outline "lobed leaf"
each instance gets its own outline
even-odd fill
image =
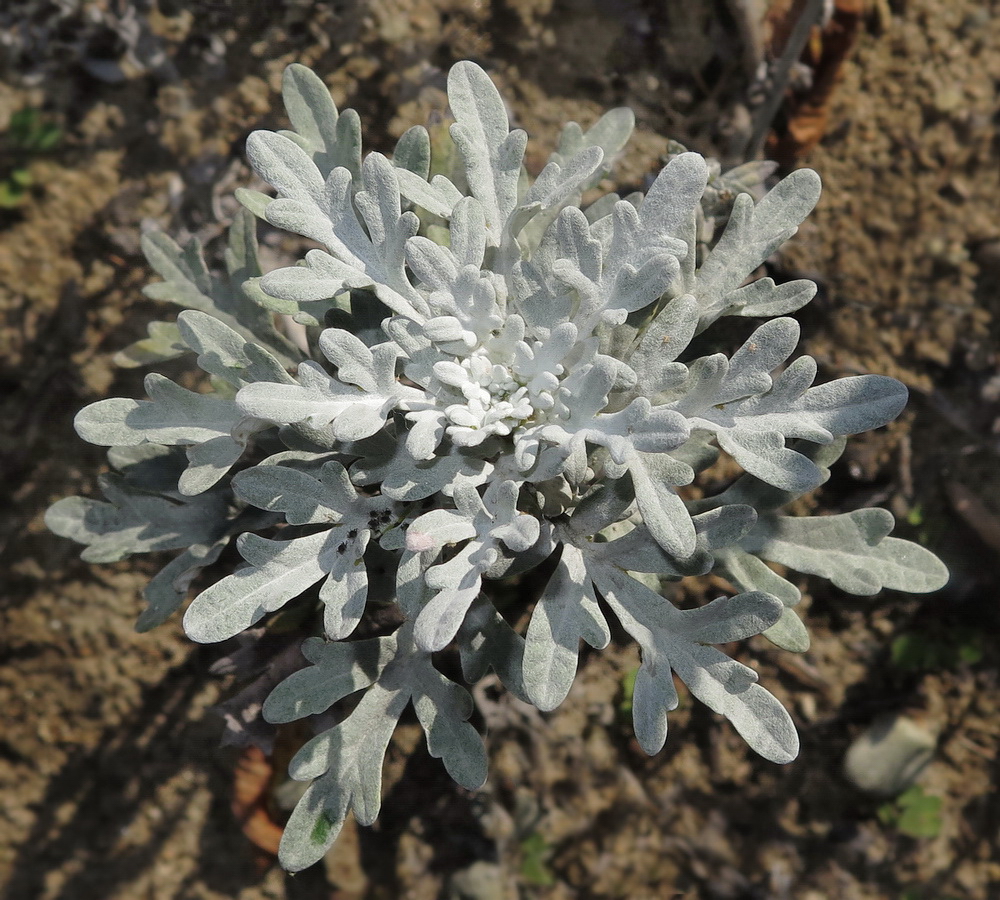
[[[598,649],[603,649],[610,640],[610,631],[599,606],[580,551],[571,545],[563,545],[562,555],[554,572],[534,608],[525,639],[523,668],[525,688],[532,703],[544,711],[552,710],[565,699],[576,675],[580,639]]]
[[[756,528],[740,542],[744,550],[794,569],[827,578],[836,586],[850,593],[871,596],[884,588],[919,593],[939,590],[948,580],[947,570],[937,557],[922,547],[907,541],[887,537],[893,526],[893,517],[887,510],[863,509],[840,515],[802,518],[772,515],[761,517]]]
[[[448,97],[455,120],[449,131],[463,160],[470,193],[483,205],[488,242],[493,246],[500,246],[502,231],[517,203],[518,184],[527,137],[523,131],[509,132],[506,108],[497,88],[481,68],[465,60],[452,66],[448,78]]]
[[[392,636],[349,642],[327,642],[315,637],[307,639],[300,650],[311,665],[291,674],[273,689],[264,703],[263,714],[268,722],[281,724],[324,712],[344,697],[374,684],[396,653],[396,641]]]
[[[821,187],[819,176],[811,169],[798,169],[782,180],[755,206],[750,194],[742,193],[736,197],[727,226],[722,236],[699,270],[694,284],[690,289],[701,305],[700,331],[727,312],[734,306],[742,306],[743,299],[738,296],[740,286],[779,246],[794,235],[799,225],[812,210],[819,198]]]
[[[153,373],[145,377],[145,387],[152,401],[135,401],[119,398],[99,401],[85,408],[76,416],[74,423],[78,433],[88,442],[104,446],[129,446],[145,442],[172,445],[198,444],[219,436],[228,436],[243,415],[233,401],[220,396],[201,394],[186,390],[163,376]]]
[[[267,614],[275,611],[319,581],[326,573],[320,559],[320,552],[329,539],[327,531],[287,541],[270,541],[251,534],[242,535],[239,542],[241,553],[252,560],[252,565],[236,572],[209,586],[196,597],[185,613],[183,621],[185,631],[189,638],[199,643],[216,643],[227,639],[252,626]]]
[[[381,802],[381,771],[384,757],[397,722],[409,699],[409,693],[401,689],[391,690],[376,683],[365,694],[351,715],[337,726],[315,737],[296,754],[290,766],[291,777],[301,780],[316,779],[306,790],[290,816],[279,847],[279,859],[283,867],[290,872],[300,871],[321,859],[339,834],[349,809],[353,811],[360,824],[371,824],[377,816]]]
[[[758,685],[756,673],[704,643],[743,638],[773,625],[781,617],[783,608],[779,600],[762,593],[743,594],[733,598],[721,598],[700,609],[679,611],[649,588],[619,570],[599,565],[588,568],[602,594],[624,626],[643,649],[643,662],[634,688],[633,709],[637,738],[646,753],[658,753],[666,736],[666,713],[677,705],[677,696],[669,675],[672,668],[696,697],[716,712],[727,717],[751,748],[772,762],[785,763],[794,759],[798,751],[798,737],[789,714],[774,697]]]
[[[481,736],[467,720],[473,711],[473,701],[467,690],[439,673],[429,662],[429,657],[424,657],[424,665],[410,665],[408,682],[413,690],[412,700],[418,719],[426,734],[428,749],[432,757],[441,758],[449,774],[457,783],[469,790],[476,790],[484,784],[487,774],[487,757]]]
[[[302,139],[304,148],[310,153],[313,162],[324,178],[336,167],[344,167],[357,178],[361,165],[361,136],[360,119],[352,109],[339,113],[325,84],[311,69],[298,64],[291,64],[284,70],[282,81],[283,101],[295,134]]]

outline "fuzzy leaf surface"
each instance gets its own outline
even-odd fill
[[[834,516],[806,517],[765,516],[740,544],[746,551],[797,570],[827,578],[840,589],[859,595],[873,595],[884,588],[919,593],[937,591],[947,582],[948,574],[943,564],[929,551],[911,542],[887,536],[893,527],[893,517],[887,510],[872,508]]]
[[[754,593],[719,599],[699,609],[681,611],[626,573],[609,567],[595,567],[590,570],[596,585],[624,626],[642,647],[644,659],[636,678],[633,699],[633,712],[637,739],[648,754],[657,753],[665,741],[667,729],[666,713],[677,706],[677,696],[669,673],[674,670],[694,695],[715,712],[727,717],[751,748],[770,761],[786,764],[798,753],[798,737],[790,717],[780,703],[757,683],[757,673],[705,644],[738,640],[760,632],[773,625],[782,614],[782,604],[768,594]]]

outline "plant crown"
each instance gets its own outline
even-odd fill
[[[428,131],[414,126],[401,137],[392,156],[362,153],[357,113],[337,110],[323,81],[301,65],[287,68],[283,94],[292,130],[253,132],[247,143],[248,160],[277,196],[241,189],[222,276],[209,271],[196,240],[182,248],[160,233],[146,234],[143,251],[162,279],[145,293],[184,307],[175,324],[152,323],[149,336],[119,355],[127,365],[156,362],[193,351],[211,383],[207,393],[193,392],[155,373],[145,379],[148,400],[108,399],[87,406],[75,421],[83,439],[109,448],[104,502],[76,497],[56,502],[46,517],[51,530],[87,545],[82,558],[107,563],[144,551],[181,550],[148,585],[139,630],[159,625],[182,605],[190,584],[233,542],[244,563],[197,594],[183,617],[185,631],[196,642],[224,642],[299,598],[297,626],[322,630],[301,647],[308,664],[276,686],[262,711],[271,724],[319,714],[353,694],[354,709],[307,742],[292,760],[290,775],[311,783],[291,815],[280,850],[284,867],[296,871],[318,860],[336,837],[349,809],[366,825],[378,814],[383,757],[401,713],[412,703],[432,753],[464,788],[481,787],[488,769],[469,691],[440,672],[434,653],[455,644],[469,684],[493,669],[511,693],[546,711],[560,705],[574,681],[581,639],[599,650],[610,642],[609,614],[638,642],[643,656],[631,700],[636,738],[649,755],[664,746],[668,712],[679,704],[673,674],[765,758],[783,764],[797,756],[798,738],[790,716],[749,669],[712,646],[762,634],[785,650],[804,651],[809,638],[795,611],[800,591],[764,561],[824,577],[851,594],[936,590],[948,577],[940,561],[920,546],[888,536],[894,518],[881,508],[819,517],[781,516],[779,508],[824,482],[848,435],[883,426],[903,410],[907,389],[892,378],[864,374],[815,386],[816,361],[794,354],[800,331],[791,314],[815,295],[811,281],[747,280],[796,229],[818,200],[821,182],[811,169],[794,171],[757,202],[741,186],[768,171],[755,163],[723,176],[697,153],[675,153],[644,195],[607,195],[581,208],[581,197],[603,179],[634,125],[629,109],[612,110],[587,131],[569,123],[547,165],[531,183],[522,165],[527,135],[511,128],[501,95],[480,67],[461,61],[449,72],[450,140],[432,156]],[[252,216],[316,242],[298,264],[261,274]],[[698,608],[680,609],[662,595],[663,582],[715,572],[737,591]],[[735,353],[698,355],[691,344],[722,315],[765,319]],[[496,607],[525,572],[544,564],[526,632],[520,636]],[[744,470],[719,493],[693,500],[679,490],[716,461],[721,449]],[[393,605],[395,627],[355,634],[367,609]],[[717,241],[702,240],[723,206],[729,218]]]

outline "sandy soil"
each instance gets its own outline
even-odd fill
[[[263,900],[267,898],[695,898],[979,900],[1000,896],[1000,809],[995,802],[1000,744],[996,587],[1000,389],[998,354],[1000,259],[1000,16],[994,2],[915,0],[876,4],[833,103],[831,131],[808,159],[827,185],[820,207],[774,267],[819,281],[821,297],[800,315],[808,345],[828,376],[875,370],[900,377],[914,390],[913,404],[899,424],[857,441],[816,503],[831,511],[886,504],[901,518],[899,533],[941,552],[955,573],[950,587],[933,597],[856,599],[803,579],[813,648],[794,659],[755,639],[732,649],[793,712],[804,739],[801,758],[783,769],[756,759],[727,724],[683,697],[664,753],[649,760],[638,750],[621,707],[623,681],[639,657],[623,638],[602,654],[586,654],[578,683],[561,709],[542,717],[485,685],[476,698],[491,750],[491,780],[475,797],[457,788],[425,751],[415,724],[401,726],[391,749],[382,816],[373,829],[347,829],[325,865],[291,879],[253,851],[229,813],[235,750],[219,748],[220,718],[210,710],[236,687],[208,670],[220,650],[190,646],[175,621],[145,636],[133,630],[148,561],[92,568],[78,561],[76,547],[45,532],[41,513],[57,497],[92,493],[103,454],[75,437],[70,420],[80,406],[109,394],[139,396],[142,372],[115,368],[110,357],[164,312],[139,294],[150,274],[137,248],[143,227],[213,240],[235,208],[230,194],[250,179],[241,146],[253,127],[279,125],[277,83],[287,62],[305,61],[326,77],[338,103],[361,112],[368,148],[384,148],[411,123],[425,122],[443,107],[443,74],[453,60],[472,56],[496,75],[516,121],[534,138],[529,161],[537,165],[565,119],[589,123],[611,105],[632,105],[640,128],[618,171],[620,184],[637,186],[658,167],[668,137],[729,159],[747,133],[748,55],[733,3],[663,4],[647,0],[397,0],[263,3],[22,0],[0,11],[0,180],[26,170],[34,183],[24,204],[0,211],[0,390],[3,515],[0,524],[4,593],[0,646],[0,895],[9,900]],[[847,746],[878,715],[903,711],[939,733],[938,749],[919,785],[942,803],[934,835],[912,838],[891,806],[854,790],[840,774]],[[54,148],[27,154],[10,139],[9,118],[25,108],[60,128]],[[890,648],[913,638],[945,649],[921,665],[906,665]],[[976,517],[954,505],[964,486],[985,504]],[[717,589],[695,582],[693,597]]]

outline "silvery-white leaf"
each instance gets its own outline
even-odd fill
[[[772,386],[771,372],[783,364],[794,351],[798,343],[800,331],[798,323],[792,318],[777,318],[765,323],[755,330],[747,340],[730,359],[725,377],[714,400],[717,405],[767,392]]]
[[[539,536],[526,551],[516,551],[510,548],[509,544],[502,542],[498,548],[499,553],[495,561],[483,574],[485,579],[501,579],[518,577],[545,562],[552,554],[556,548],[557,543],[554,529],[548,521],[535,519],[539,526]]]
[[[372,391],[330,377],[319,364],[308,361],[301,364],[297,374],[297,383],[289,384],[256,383],[244,386],[237,395],[236,402],[244,414],[280,424],[304,422],[316,429],[332,424],[334,436],[339,440],[357,440],[376,434],[385,424],[389,413],[402,401],[408,399],[421,400],[424,392],[399,384],[395,379],[395,354],[390,351],[373,358]]]
[[[326,193],[323,175],[313,161],[310,155],[288,136],[266,131],[255,131],[247,139],[246,150],[249,161],[257,173],[277,190],[280,196],[302,204],[303,211],[308,210],[310,218],[316,220],[321,233],[330,226],[321,222],[324,218],[321,209]],[[274,204],[268,206],[268,212]]]
[[[446,414],[442,411],[434,408],[407,412],[407,417],[412,423],[406,437],[405,448],[410,457],[415,461],[430,461],[435,459],[435,452],[439,448],[444,437],[448,420]]]
[[[696,282],[691,291],[698,299],[702,309],[700,330],[728,311],[740,286],[780,245],[794,235],[798,226],[812,210],[818,200],[821,188],[819,176],[811,169],[800,169],[793,172],[772,189],[756,207],[750,194],[739,194],[735,200],[728,224],[721,238],[699,270]]]
[[[439,548],[411,550],[404,547],[396,572],[396,600],[407,619],[415,619],[432,595],[431,589],[427,586],[424,576],[427,570],[440,553]]]
[[[546,221],[550,221],[562,207],[583,192],[601,167],[604,155],[600,147],[592,145],[583,148],[565,161],[551,158],[523,197],[509,220],[508,227],[511,236],[516,239],[524,228],[540,213],[547,212]],[[529,247],[536,244],[540,235],[529,237]]]
[[[296,317],[297,322],[305,309],[314,309],[321,305],[326,309],[334,308],[336,304],[335,298],[327,298],[324,291],[324,300],[314,303],[305,301],[301,302],[291,299],[279,298],[265,292],[261,286],[262,277],[249,278],[243,285],[243,291],[249,300],[266,312]],[[322,324],[322,317],[316,317],[310,324]]]
[[[721,494],[692,503],[692,511],[701,511],[718,505],[733,504],[744,504],[752,506],[760,512],[777,509],[800,497],[800,492],[782,490],[750,474],[744,474]],[[846,438],[841,436],[826,444],[816,444],[802,440],[793,442],[790,448],[810,460],[816,467],[819,473],[820,483],[825,483],[830,477],[829,467],[840,458],[846,445]]]
[[[755,509],[748,505],[724,505],[693,517],[698,532],[703,541],[705,548],[711,551],[717,551],[734,546],[755,526],[758,517]]]
[[[260,274],[254,219],[250,213],[241,210],[234,218],[228,234],[228,247],[225,254],[227,274],[219,278],[208,271],[199,242],[193,238],[183,249],[160,232],[149,232],[142,237],[142,249],[151,265],[166,281],[148,285],[143,292],[153,299],[165,300],[212,316],[238,332],[247,340],[257,342],[271,351],[283,366],[290,366],[300,358],[300,352],[275,329],[267,313],[243,293],[242,286],[246,280]],[[138,353],[142,342],[130,348]]]
[[[551,157],[561,164],[587,147],[596,147],[601,149],[603,154],[603,165],[581,189],[593,188],[603,176],[609,171],[614,158],[625,146],[634,128],[635,118],[633,111],[626,107],[620,107],[608,111],[593,125],[585,133],[576,122],[566,123],[561,134],[557,151]]]
[[[315,737],[300,750],[290,765],[290,775],[300,780],[316,779],[307,789],[289,818],[279,848],[279,860],[284,868],[292,872],[300,871],[322,858],[340,832],[349,808],[353,811],[360,824],[371,824],[377,816],[381,801],[381,771],[385,753],[398,720],[409,700],[409,693],[402,690],[390,690],[375,684],[365,694],[350,716],[334,728]]]
[[[290,525],[333,523],[340,520],[357,498],[356,492],[343,466],[338,461],[329,461],[322,466],[317,477],[302,471],[282,465],[257,466],[237,474],[233,480],[233,488],[240,497],[258,508],[282,512]]]
[[[305,66],[292,64],[283,72],[282,91],[284,104],[295,133],[303,139],[305,147],[323,177],[339,166],[347,168],[355,177],[359,176],[361,164],[361,131],[359,118],[352,109],[339,113],[326,86],[318,76]]]
[[[178,481],[178,488],[183,495],[192,496],[203,493],[217,484],[240,458],[245,450],[245,443],[228,435],[221,435],[199,444],[189,446],[186,451],[190,464]]]
[[[567,525],[563,526],[569,530],[580,539],[587,540],[610,526],[622,521],[626,516],[635,499],[634,490],[629,478],[607,479],[577,505]]]
[[[603,566],[587,567],[594,582],[619,619],[643,649],[643,664],[636,679],[633,704],[637,738],[647,753],[658,752],[666,735],[666,713],[677,705],[677,694],[670,680],[670,669],[677,673],[694,695],[713,710],[725,716],[754,750],[773,762],[790,762],[798,753],[798,738],[790,716],[775,698],[757,684],[756,673],[704,643],[741,639],[773,625],[782,614],[783,604],[766,594],[745,594],[732,598],[722,598],[700,609],[682,611],[621,570]]]
[[[817,517],[763,516],[753,531],[740,542],[745,551],[796,569],[827,578],[842,590],[859,595],[872,595],[885,588],[921,593],[938,590],[947,582],[948,574],[943,564],[930,552],[916,544],[887,536],[893,527],[893,517],[888,511],[875,508],[856,510],[847,514]]]
[[[56,534],[87,545],[92,545],[112,534],[123,531],[131,524],[137,532],[142,523],[138,520],[131,523],[121,521],[121,512],[112,504],[81,497],[68,497],[58,501],[45,511],[45,526]],[[104,553],[98,552],[89,554],[95,561],[111,561],[124,558],[130,554],[129,544],[122,535],[121,545]]]
[[[328,642],[318,638],[308,638],[300,649],[310,665],[292,674],[277,685],[266,699],[263,709],[264,718],[270,723],[284,723],[324,712],[341,699],[374,683],[396,652],[396,641],[393,636],[350,642]]]
[[[222,435],[228,436],[243,414],[232,400],[217,396],[196,393],[185,389],[158,374],[152,373],[145,378],[145,388],[152,401],[137,401],[115,398],[91,404],[78,414],[74,423],[79,435],[91,443],[106,446],[126,446],[146,442],[173,445],[197,444]]]
[[[785,607],[781,616],[776,623],[760,633],[777,647],[790,652],[806,652],[810,647],[810,637],[805,625],[793,609]]]
[[[786,439],[799,438],[818,443],[830,443],[835,436],[857,433],[883,425],[895,418],[906,404],[907,388],[895,379],[875,375],[847,377],[815,387],[809,387],[816,373],[815,361],[803,356],[785,369],[769,390],[740,399],[733,396],[744,391],[753,380],[762,385],[763,373],[749,362],[758,352],[751,340],[745,346],[740,367],[749,376],[735,380],[730,376],[731,364],[720,355],[704,358],[690,370],[691,389],[682,399],[666,405],[687,415],[692,427],[714,432],[720,444],[746,471],[784,491],[803,493],[823,482],[823,472],[798,451],[786,447]],[[764,361],[764,366],[787,350],[793,325],[782,325],[779,330],[784,332]],[[793,321],[779,319],[778,324]]]
[[[410,269],[427,288],[437,291],[449,289],[458,277],[459,271],[459,264],[450,250],[425,237],[415,236],[406,243],[407,263]],[[463,200],[462,205],[469,209],[468,204]],[[481,205],[475,204],[481,211]]]
[[[801,594],[797,587],[775,572],[756,556],[749,554],[739,546],[726,546],[715,551],[716,570],[720,575],[728,580],[740,591],[760,591],[778,597],[786,608],[797,606],[801,599]]]
[[[436,175],[428,182],[425,177],[404,168],[397,172],[397,180],[402,196],[416,205],[435,215],[450,219],[454,206],[465,196],[449,179],[442,175]]]
[[[381,154],[371,152],[365,160],[362,169],[363,190],[356,195],[355,202],[364,220],[371,243],[373,253],[379,261],[380,269],[370,269],[377,276],[374,291],[381,301],[395,312],[414,310],[419,317],[427,314],[425,299],[409,282],[404,266],[406,242],[417,233],[419,222],[415,213],[401,210],[401,198],[397,175],[399,171]]]
[[[412,549],[426,550],[433,548],[439,549],[447,544],[456,544],[475,536],[477,532],[474,523],[456,510],[446,509],[433,509],[413,520],[407,529],[408,545]],[[419,539],[427,545],[417,548],[412,545]]]
[[[280,362],[265,349],[247,341],[245,337],[218,319],[198,311],[185,311],[180,314],[177,321],[177,328],[185,344],[198,354],[198,365],[203,371],[222,379],[235,387],[256,381],[266,381],[278,383],[290,383],[291,379]]]
[[[161,362],[183,355],[188,349],[175,323],[153,321],[147,325],[148,337],[135,342],[115,354],[113,358],[115,364],[124,368],[133,368]]]
[[[446,454],[439,454],[428,460],[414,460],[405,446],[401,446],[390,459],[374,460],[361,459],[351,467],[351,476],[358,485],[380,484],[383,493],[394,500],[411,502],[424,499],[440,492],[450,496],[457,484],[464,483],[479,485],[487,481],[493,469],[492,463],[452,446]]]
[[[431,157],[430,137],[424,126],[414,125],[405,131],[399,138],[392,156],[393,165],[410,172],[425,180],[429,172]]]
[[[513,288],[512,299],[525,322],[539,334],[568,320],[573,313],[576,303],[572,289],[554,276],[553,270],[560,254],[564,252],[558,228],[549,228],[530,258],[517,261],[512,266],[511,280]]]
[[[822,474],[806,457],[786,447],[784,437],[777,431],[755,431],[735,429],[731,431],[720,430],[718,437],[721,448],[731,455],[745,470],[783,491],[801,494],[813,489],[821,483]]]
[[[646,523],[639,524],[622,535],[606,542],[595,543],[587,552],[591,558],[630,572],[651,573],[663,578],[681,578],[685,576],[707,574],[715,564],[715,554],[733,545],[751,529],[756,521],[756,512],[752,507],[729,505],[690,517],[696,535],[694,551],[683,558],[671,554],[655,541]]]
[[[781,764],[794,760],[798,754],[799,740],[791,717],[777,699],[756,682],[757,673],[712,648],[690,643],[690,654],[677,654],[673,668],[695,697],[715,712],[726,717],[753,750],[769,761]]]
[[[449,231],[450,240],[449,247],[451,257],[457,266],[482,266],[486,248],[485,215],[481,204],[472,197],[466,197],[455,204]]]
[[[195,598],[184,615],[184,629],[189,638],[199,643],[213,643],[225,640],[252,626],[268,613],[275,611],[319,581],[326,573],[320,559],[320,552],[329,539],[327,531],[287,541],[270,541],[251,534],[242,535],[239,542],[241,553],[252,559],[252,565],[224,578],[208,587]]]
[[[267,205],[265,213],[268,222],[319,242],[326,251],[312,251],[308,259],[311,267],[320,269],[311,275],[295,274],[297,267],[270,272],[260,284],[265,292],[292,301],[318,301],[352,287],[370,287],[384,304],[399,314],[420,319],[425,312],[421,295],[410,285],[403,268],[403,248],[407,239],[417,232],[418,221],[414,213],[401,211],[397,174],[401,172],[379,154],[369,154],[362,167],[361,179],[363,189],[353,194],[351,173],[343,167],[332,170],[324,183],[317,168],[305,152],[288,138],[270,132],[254,132],[247,141],[247,153],[256,169],[279,190],[279,198]]]
[[[378,386],[374,371],[375,367],[375,359],[371,349],[355,336],[340,329],[327,329],[320,335],[320,346],[325,356],[338,368],[338,379],[347,384],[353,384],[366,391],[375,391]]]
[[[416,618],[414,634],[418,647],[429,652],[441,650],[452,640],[461,625],[467,611],[480,593],[482,571],[470,558],[482,545],[469,543],[448,563],[440,564],[429,570],[428,577],[432,571],[436,576],[436,580],[427,584],[437,591],[426,603]]]
[[[137,489],[120,475],[108,474],[100,477],[99,484],[109,503],[76,497],[61,499],[46,512],[46,526],[54,532],[88,546],[80,555],[84,561],[96,563],[117,561],[135,553],[180,549],[202,544],[212,544],[227,531],[230,517],[226,495],[212,492],[187,499],[160,496]]]
[[[367,567],[364,563],[364,553],[371,536],[370,530],[360,530],[356,537],[333,543],[326,548],[325,566],[329,573],[320,589],[319,597],[324,606],[324,632],[331,640],[341,640],[352,634],[363,616],[368,597],[369,585]]]
[[[635,495],[644,523],[658,544],[672,556],[683,559],[694,552],[696,544],[695,529],[686,506],[674,489],[677,483],[672,481],[670,476],[677,474],[677,463],[664,454],[634,453],[628,459],[628,470],[632,480]]]
[[[777,599],[763,592],[747,592],[736,595],[720,597],[701,607],[680,611],[680,616],[674,616],[678,623],[683,622],[683,633],[688,640],[703,644],[722,644],[749,638],[772,626],[781,614],[783,607]]]
[[[374,287],[375,281],[369,274],[355,265],[344,262],[321,250],[315,249],[307,252],[304,266],[285,267],[274,270],[261,278],[259,284],[260,289],[266,296],[265,302],[269,308],[288,314],[304,309],[308,310],[324,302],[329,304],[329,308],[334,308],[333,297],[349,290]]]
[[[694,335],[698,320],[698,304],[692,295],[683,295],[672,300],[653,320],[646,328],[637,347],[628,357],[627,361],[636,372],[641,389],[646,396],[652,396],[677,385],[677,376],[687,370],[676,368],[675,360],[683,352]]]
[[[264,219],[267,206],[272,202],[273,198],[263,192],[243,187],[238,187],[234,193],[235,198],[244,208],[254,216],[259,218]]]
[[[480,595],[473,603],[460,627],[457,640],[463,674],[468,683],[475,684],[485,676],[490,668],[496,672],[506,689],[522,701],[528,701],[523,672],[523,660],[525,641],[497,611],[489,600]]]
[[[131,446],[113,446],[108,449],[107,458],[111,467],[122,475],[126,483],[135,490],[156,494],[172,494],[176,489],[177,482],[187,465],[186,453],[182,447],[172,447],[154,443],[143,443]]]
[[[163,623],[180,608],[186,597],[190,584],[201,571],[215,562],[229,541],[228,536],[212,544],[201,544],[190,547],[170,562],[153,577],[142,593],[147,605],[139,615],[135,627],[138,632],[149,631]]]
[[[158,274],[165,279],[164,283],[148,285],[143,292],[154,299],[162,299],[190,308],[209,311],[211,302],[208,295],[211,290],[211,276],[204,262],[200,243],[193,240],[183,249],[166,235],[157,231],[150,231],[143,235],[141,246],[146,259]]]
[[[612,227],[609,244],[605,253],[598,292],[604,299],[600,314],[606,318],[610,312],[619,314],[614,324],[624,322],[624,314],[643,308],[663,294],[680,273],[680,261],[694,253],[684,238],[689,219],[693,218],[707,179],[707,168],[702,157],[694,153],[677,156],[661,171],[638,210],[625,200],[615,204],[610,218]],[[578,322],[584,332],[595,324],[590,317]]]
[[[540,529],[537,519],[518,510],[516,506],[520,485],[512,481],[494,481],[481,499],[474,487],[465,483],[456,488],[454,500],[459,511],[465,518],[463,534],[473,530],[470,540],[449,559],[428,569],[425,577],[427,585],[438,592],[421,608],[415,622],[414,637],[418,648],[429,652],[442,649],[455,635],[469,608],[479,594],[483,573],[487,572],[498,557],[498,545],[501,541],[517,552],[526,550],[539,539]],[[426,535],[429,529],[421,529],[421,519],[417,519],[411,526],[407,536],[408,547],[412,550],[427,550],[432,548],[411,543],[411,535],[421,531]]]
[[[711,432],[701,429],[692,429],[691,435],[685,443],[668,454],[678,465],[686,466],[689,471],[679,483],[686,484],[694,480],[695,474],[704,471],[716,463],[720,454],[719,448],[714,444]]]
[[[763,277],[735,291],[729,296],[730,314],[749,317],[763,317],[787,315],[800,309],[813,299],[817,290],[816,283],[806,280],[796,280],[777,285],[771,278]]]
[[[651,226],[657,234],[644,238],[666,249],[671,249],[684,232],[692,212],[700,201],[708,171],[704,160],[698,153],[683,153],[673,158],[659,173],[647,193],[639,209],[640,221]]]
[[[548,711],[559,705],[568,693],[576,674],[580,639],[584,640],[597,649],[603,649],[610,640],[610,631],[598,604],[580,550],[568,544],[563,546],[562,554],[556,569],[535,606],[526,635],[524,654],[524,682],[529,698],[541,710]]]
[[[518,183],[527,137],[523,131],[510,132],[505,105],[496,87],[483,70],[473,63],[464,60],[453,66],[448,75],[448,98],[456,122],[449,131],[463,159],[470,192],[483,206],[489,243],[493,246],[500,246],[502,231],[517,202]]]
[[[473,711],[473,701],[467,690],[439,673],[430,663],[429,657],[425,657],[423,665],[408,666],[408,684],[413,692],[413,703],[418,719],[426,734],[428,749],[431,756],[442,760],[450,776],[459,784],[469,790],[478,790],[486,780],[487,770],[486,752],[481,736],[467,720]]]

